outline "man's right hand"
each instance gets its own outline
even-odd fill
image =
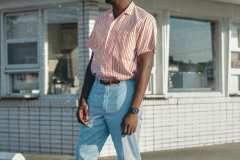
[[[86,126],[88,125],[88,120],[89,122],[88,117],[88,105],[85,99],[83,98],[84,99],[80,100],[76,115],[79,122],[80,123]]]
[[[78,108],[76,114],[76,116],[78,120],[78,122],[86,126],[88,126],[89,119],[88,118],[88,107],[87,98],[86,98],[89,94],[91,90],[92,86],[94,83],[95,79],[95,75],[92,74],[91,69],[91,64],[93,57],[94,53],[92,51],[92,55],[87,67],[87,69],[85,75],[84,82],[80,99],[79,100]]]

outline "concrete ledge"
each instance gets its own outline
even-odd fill
[[[0,160],[26,160],[22,154],[20,153],[14,153],[4,152],[0,152]]]

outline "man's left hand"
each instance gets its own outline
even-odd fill
[[[136,114],[131,113],[127,113],[127,114],[124,118],[122,122],[122,134],[128,134],[128,135],[132,134],[136,131],[138,120],[138,115]]]

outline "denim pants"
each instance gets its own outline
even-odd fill
[[[136,85],[136,79],[123,80],[116,84],[107,85],[101,84],[99,79],[96,77],[88,98],[88,103],[89,123],[88,128],[80,123],[80,130],[76,148],[76,160],[97,160],[99,156],[103,146],[107,139],[110,134],[116,151],[118,160],[141,160],[139,145],[139,135],[141,126],[142,116],[142,110],[140,107],[140,111],[138,114],[138,118],[137,129],[133,134],[129,135],[123,135],[122,133],[121,124],[124,117],[128,111],[134,96]]]

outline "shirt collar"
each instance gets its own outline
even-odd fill
[[[134,9],[135,5],[136,4],[132,1],[126,9],[125,8],[124,14],[131,15]]]

